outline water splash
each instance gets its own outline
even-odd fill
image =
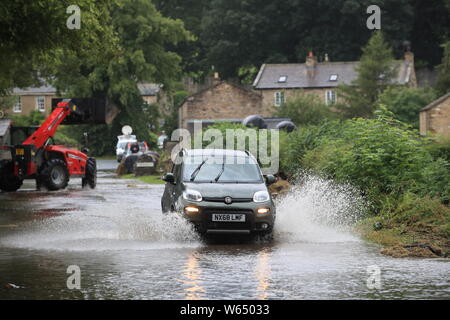
[[[129,250],[147,250],[194,247],[201,246],[199,237],[188,222],[175,212],[163,216],[160,211],[152,214],[130,211],[119,213],[115,211],[103,214],[97,213],[93,215],[80,211],[49,219],[29,222],[23,226],[27,230],[0,239],[0,246],[43,250],[84,251]]]
[[[365,213],[367,205],[356,188],[346,184],[338,184],[332,181],[309,174],[304,174],[302,179],[296,183],[288,194],[277,200],[277,217],[275,229],[275,239],[284,242],[335,242],[358,241],[360,240],[349,231],[350,225],[360,218]]]

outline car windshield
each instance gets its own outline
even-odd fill
[[[242,156],[214,156],[210,157],[204,156],[188,156],[183,163],[183,181],[204,182],[233,183],[258,183],[262,182],[262,179],[258,165],[252,157]]]
[[[125,149],[127,145],[129,142],[120,142],[117,144],[117,148]]]

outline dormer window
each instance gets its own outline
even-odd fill
[[[287,82],[287,76],[280,76],[278,80],[278,83],[283,83]]]
[[[338,75],[337,74],[333,74],[331,75],[330,76],[329,81],[337,81],[338,77]]]

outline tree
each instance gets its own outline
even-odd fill
[[[340,86],[339,90],[339,95],[343,102],[338,105],[338,108],[342,110],[345,115],[349,117],[370,117],[375,109],[378,97],[392,82],[397,72],[391,48],[384,39],[383,34],[379,31],[375,31],[366,46],[362,49],[363,51],[359,64],[356,68],[357,78],[350,84]]]
[[[316,94],[310,94],[300,93],[281,106],[277,113],[277,116],[290,118],[296,125],[316,125],[328,119],[333,119],[337,118],[337,114],[330,110],[330,106],[326,105]]]
[[[373,3],[379,5],[382,10],[382,27],[385,33],[389,35],[389,40],[397,52],[401,51],[401,42],[409,38],[412,27],[413,15],[411,0],[386,1],[380,0],[336,0],[332,1],[292,0],[279,1],[269,0],[213,0],[204,15],[200,40],[205,49],[205,53],[209,66],[214,65],[224,78],[238,76],[239,67],[253,65],[258,67],[264,63],[294,63],[303,62],[308,52],[312,50],[321,58],[326,52],[333,61],[342,61],[356,60],[360,54],[360,49],[367,41],[371,34],[366,25],[366,8]]]
[[[441,64],[437,67],[439,74],[436,86],[436,88],[441,95],[443,95],[449,92],[450,92],[450,41],[449,41],[443,45],[444,51]]]
[[[434,89],[430,88],[420,88],[398,87],[392,87],[385,90],[379,97],[379,104],[385,105],[393,114],[396,119],[408,124],[417,129],[419,129],[419,114],[421,109],[436,99],[437,95]]]
[[[165,16],[175,19],[179,19],[183,21],[186,29],[194,35],[197,40],[202,31],[202,20],[205,12],[209,5],[210,0],[152,0],[158,10]],[[203,77],[208,70],[205,58],[205,48],[200,41],[182,41],[171,49],[182,57],[182,68],[185,73],[198,78]]]
[[[3,0],[0,7],[0,95],[6,95],[13,87],[25,87],[33,85],[39,85],[40,78],[49,75],[47,67],[53,65],[55,57],[60,49],[66,50],[83,51],[88,49],[92,52],[95,47],[95,55],[105,51],[106,47],[114,45],[114,38],[108,16],[108,10],[113,0],[92,1],[88,0],[75,1],[81,11],[81,28],[72,30],[67,27],[66,22],[70,15],[66,13],[67,7],[72,4],[70,1],[50,0],[31,1],[25,0]]]
[[[413,28],[409,40],[412,40],[412,49],[415,55],[415,59],[418,65],[425,65],[429,67],[435,66],[439,63],[443,53],[443,49],[440,45],[450,38],[450,4],[448,0],[435,0],[431,1],[415,0],[411,0],[414,14],[413,20]]]
[[[89,127],[82,127],[78,131],[85,130],[93,136],[102,141],[102,146],[98,146],[98,150],[106,150],[105,144],[112,149],[122,125],[129,124],[140,139],[151,142],[149,126],[155,119],[148,119],[149,113],[144,112],[145,105],[137,86],[138,82],[151,82],[163,84],[166,91],[170,92],[174,80],[180,75],[180,57],[176,54],[167,50],[167,46],[191,39],[190,35],[183,27],[183,23],[179,20],[173,20],[162,16],[156,9],[150,0],[124,0],[111,7],[111,22],[118,39],[118,49],[106,51],[102,55],[94,56],[88,52],[62,51],[56,69],[56,86],[62,91],[71,96],[108,97],[121,111],[111,126]]]

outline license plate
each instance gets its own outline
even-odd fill
[[[24,154],[24,149],[16,149],[16,155],[21,156],[25,155]]]
[[[215,222],[245,222],[245,214],[213,214],[212,217],[212,221]]]

